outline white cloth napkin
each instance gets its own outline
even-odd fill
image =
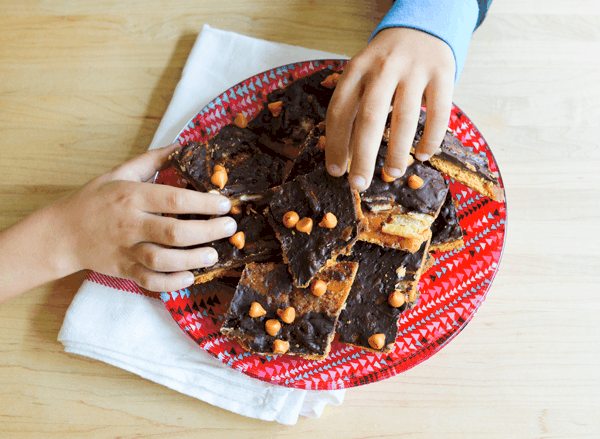
[[[299,415],[319,418],[326,404],[342,404],[345,390],[319,391],[293,389],[262,382],[229,368],[202,350],[178,327],[160,300],[85,281],[69,307],[58,338],[64,345],[66,351],[100,360],[216,406],[245,416],[288,424],[296,424]],[[171,102],[151,143],[151,149],[170,144],[190,119],[212,99],[230,87],[258,73],[282,65],[313,59],[346,58],[339,55],[256,39],[204,25],[191,52]]]

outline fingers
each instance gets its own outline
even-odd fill
[[[174,272],[195,269],[214,265],[218,259],[217,251],[211,247],[206,247],[190,249],[179,249],[167,248],[153,243],[146,242],[135,245],[132,249],[134,259],[150,270],[157,272]]]
[[[138,208],[144,212],[155,213],[196,213],[210,215],[222,215],[228,213],[231,207],[231,203],[229,199],[221,195],[204,193],[191,190],[164,185],[157,185],[145,183],[139,184],[135,183],[135,187],[138,203]]]
[[[129,274],[127,277],[134,281],[143,288],[151,291],[160,292],[166,292],[179,290],[188,287],[194,283],[194,274],[188,271],[169,273],[159,273],[149,269],[140,263],[132,266]]]
[[[353,152],[349,177],[350,185],[355,189],[361,191],[366,190],[371,182],[377,154],[379,150],[391,100],[398,82],[384,78],[380,78],[368,86],[360,102],[355,122],[355,128],[352,136],[350,148]]]
[[[185,247],[202,244],[228,237],[234,234],[237,228],[235,220],[229,217],[221,217],[208,220],[184,220],[147,214],[142,224],[142,231],[138,241],[149,242],[176,247]]]
[[[430,158],[440,146],[442,142],[447,129],[452,107],[452,100],[454,77],[434,76],[429,83],[425,91],[427,106],[427,114],[425,124],[424,132],[415,150],[415,156],[419,161],[424,161]]]
[[[399,178],[404,174],[408,165],[409,156],[418,123],[423,93],[425,86],[425,81],[412,81],[414,82],[399,85],[396,94],[393,107],[392,116],[389,146],[386,158],[385,167],[386,174],[394,178]]]
[[[337,85],[329,105],[326,118],[326,164],[328,172],[333,176],[338,177],[344,175],[347,169],[348,164],[349,152],[348,147],[356,111],[362,90],[361,79],[360,75],[350,65],[340,79]]]
[[[113,169],[112,174],[113,179],[120,180],[141,181],[139,182],[149,181],[167,162],[169,155],[181,147],[177,142],[166,147],[148,151],[126,162]]]

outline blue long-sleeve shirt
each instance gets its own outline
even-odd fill
[[[459,78],[463,68],[472,33],[483,21],[493,0],[397,0],[373,33],[373,37],[381,30],[392,27],[407,27],[424,31],[441,39],[447,43],[453,52],[456,66],[455,81]]]

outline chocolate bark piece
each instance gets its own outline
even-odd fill
[[[428,161],[431,166],[448,176],[464,184],[468,187],[496,201],[504,201],[504,191],[499,185],[498,177],[490,170],[489,161],[483,153],[475,153],[463,145],[457,137],[451,132],[447,131],[444,136],[442,144],[440,148]],[[426,117],[426,113],[421,109],[417,130],[413,142],[413,152],[424,131]],[[389,135],[389,130],[386,130],[386,135]]]
[[[319,169],[309,174],[300,176],[294,180],[274,189],[275,193],[269,207],[269,220],[282,247],[284,260],[294,278],[294,284],[299,287],[306,287],[320,270],[335,260],[338,255],[348,253],[357,239],[362,225],[359,193],[350,187],[346,177],[331,177],[325,169]],[[289,228],[283,224],[283,216],[290,211],[296,212],[301,220],[305,218],[311,219],[313,224],[310,233],[300,232],[297,227]],[[327,213],[332,213],[337,219],[337,225],[333,228],[323,227],[319,224]]]
[[[199,268],[191,270],[195,277],[195,284],[208,282],[215,278],[228,275],[235,269],[244,267],[247,263],[270,260],[282,261],[281,249],[277,241],[273,230],[264,216],[245,208],[241,214],[228,214],[236,220],[238,225],[237,232],[244,232],[245,244],[243,248],[239,249],[229,242],[227,238],[200,245],[195,247],[212,247],[218,252],[218,261],[213,266]],[[180,215],[181,219],[207,219],[207,216],[197,215]]]
[[[439,172],[415,160],[408,167],[404,175],[392,182],[385,182],[381,177],[387,151],[387,141],[383,139],[378,153],[373,180],[369,188],[360,194],[362,208],[367,221],[366,231],[362,233],[360,239],[381,245],[412,252],[417,251],[423,242],[429,239],[431,235],[430,227],[437,216],[448,191],[448,184]],[[415,188],[411,187],[411,181],[416,175],[422,182],[422,186]]]
[[[448,176],[464,184],[470,188],[496,201],[504,201],[504,190],[499,186],[499,182],[497,178],[491,171],[489,167],[489,161],[485,155],[475,153],[463,146],[459,139],[452,134],[447,132],[444,137],[441,147],[428,161],[433,167]]]
[[[325,123],[321,122],[308,135],[301,145],[299,155],[293,161],[288,171],[284,176],[284,182],[290,181],[301,175],[305,175],[318,169],[325,167],[325,152],[323,143],[325,134]]]
[[[244,201],[260,199],[268,188],[281,184],[283,180],[283,174],[287,164],[287,160],[264,152],[256,145],[258,136],[248,129],[239,128],[232,123],[223,127],[215,136],[205,143],[189,142],[182,146],[181,150],[175,153],[170,157],[176,168],[197,190],[204,192],[215,192],[229,197],[234,205]],[[225,186],[221,189],[210,181],[216,164],[226,169],[227,179]]]
[[[300,356],[307,359],[320,360],[326,358],[330,350],[338,317],[344,305],[359,266],[354,262],[340,262],[328,267],[316,276],[318,280],[323,280],[327,285],[327,292],[319,297],[313,295],[309,289],[296,288],[286,266],[281,264],[248,264],[243,273],[221,328],[222,333],[237,340],[244,349],[260,355],[274,355],[273,346],[276,339],[290,344],[286,354]],[[295,311],[295,319],[290,323],[286,323],[279,315],[278,310],[284,310],[289,307],[293,307]],[[269,334],[266,330],[266,323],[270,320],[277,320],[282,328],[274,335]],[[265,310],[264,316],[250,317],[250,309],[255,301]]]
[[[428,251],[428,241],[424,242],[417,252],[411,253],[384,247],[361,241],[354,246],[351,255],[339,257],[340,261],[353,261],[359,263],[359,269],[347,300],[345,309],[341,313],[336,330],[339,335],[339,341],[375,352],[389,352],[394,344],[397,336],[399,315],[415,306],[418,296],[417,286]],[[369,338],[375,334],[385,334],[385,345],[380,349],[375,349],[369,343]],[[395,291],[399,291],[405,299],[400,307],[392,307],[387,299]]]
[[[259,137],[259,143],[272,150],[283,157],[296,158],[300,151],[300,146],[310,131],[321,122],[325,120],[328,105],[334,89],[321,84],[328,76],[336,72],[330,69],[324,69],[299,80],[295,81],[283,88],[277,89],[268,94],[264,107],[248,124],[248,128]],[[276,116],[269,110],[268,105],[276,102],[281,102],[281,112]]]
[[[438,216],[431,226],[432,235],[430,251],[449,251],[460,248],[464,246],[463,233],[456,210],[457,208],[457,201],[452,197],[452,193],[448,192],[447,196]]]

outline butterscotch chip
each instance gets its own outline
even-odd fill
[[[279,309],[277,311],[278,316],[280,317],[282,321],[289,324],[293,322],[295,319],[296,313],[294,308],[292,307],[288,307],[283,310]]]
[[[246,128],[248,124],[248,122],[244,114],[242,113],[238,113],[235,118],[233,122],[237,127],[242,128]]]
[[[338,73],[333,73],[325,78],[325,80],[321,82],[321,85],[328,88],[334,88],[337,84],[341,75]]]
[[[213,173],[210,180],[210,182],[216,186],[220,189],[224,188],[227,182],[228,178],[227,173],[222,171],[220,171]]]
[[[236,215],[241,214],[242,212],[242,207],[239,205],[233,205],[232,207],[231,205],[230,213]]]
[[[405,299],[404,294],[403,294],[399,291],[394,291],[389,295],[388,300],[388,302],[393,308],[397,308],[401,306],[405,303]]]
[[[319,297],[326,293],[327,289],[327,284],[322,280],[316,280],[311,286],[311,291],[315,296]]]
[[[257,302],[253,302],[250,308],[250,309],[249,313],[250,317],[255,318],[260,317],[266,314],[266,312],[264,308]]]
[[[296,212],[292,211],[288,211],[290,212],[285,213],[283,217],[282,221],[285,227],[290,228],[294,228],[298,222],[299,220],[299,216]]]
[[[324,216],[322,220],[319,224],[319,226],[332,229],[336,227],[337,225],[337,218],[333,213],[329,212],[324,215]]]
[[[268,334],[272,336],[274,336],[279,332],[281,328],[281,324],[278,320],[274,319],[270,319],[265,322],[265,329]]]
[[[368,340],[370,346],[374,349],[375,349],[379,350],[383,348],[385,344],[385,335],[383,334],[379,333],[371,336]]]
[[[241,250],[245,245],[245,235],[243,231],[241,231],[236,233],[229,238],[229,242],[236,247]]]
[[[422,187],[424,183],[423,179],[416,175],[411,175],[408,179],[408,184],[410,188],[416,190]]]
[[[299,220],[296,225],[296,229],[299,231],[310,235],[313,225],[313,220],[310,218],[305,217]]]
[[[288,351],[290,346],[289,342],[284,341],[276,339],[273,343],[273,347],[272,347],[274,355],[275,354],[284,354]]]
[[[317,148],[321,150],[324,150],[326,146],[326,137],[324,136],[320,136],[317,143]]]
[[[277,101],[268,104],[268,108],[271,113],[274,117],[278,117],[280,114],[283,106],[283,102],[281,101]]]
[[[382,168],[381,173],[381,178],[384,182],[389,183],[390,183],[396,180],[396,178],[390,176],[386,173],[384,168]]]

